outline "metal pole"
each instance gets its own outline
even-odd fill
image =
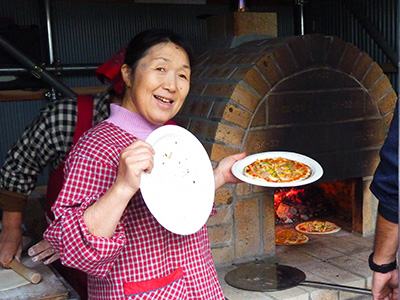
[[[50,9],[50,5],[49,0],[45,0],[45,9],[46,21],[46,25],[48,40],[49,60],[49,62],[52,66],[54,63],[54,55],[53,46],[52,35],[51,26]],[[57,99],[56,91],[52,87],[49,95],[53,100]]]
[[[70,97],[76,97],[76,95],[71,89],[56,78],[51,75],[33,62],[20,51],[14,47],[6,40],[0,35],[0,47],[4,49],[7,53],[27,68],[34,77],[38,79],[42,79],[51,86],[53,87],[65,96]]]
[[[55,66],[47,66],[43,68],[49,72],[53,72],[59,74],[73,74],[77,73],[82,74],[89,74],[93,75],[95,70],[97,69],[100,64],[71,64],[67,65],[62,65],[54,67]],[[23,67],[0,67],[0,75],[25,75],[30,73],[30,71]]]

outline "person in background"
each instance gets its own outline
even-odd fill
[[[121,105],[112,104],[110,117],[85,133],[66,160],[66,180],[53,208],[55,219],[45,232],[44,237],[59,254],[63,264],[88,273],[88,289],[89,299],[167,299],[220,300],[224,299],[212,258],[207,232],[206,225],[195,233],[183,236],[170,232],[157,222],[148,209],[139,190],[142,172],[152,172],[154,160],[154,149],[145,140],[149,134],[172,119],[181,108],[189,91],[193,57],[190,45],[180,36],[168,30],[149,30],[138,34],[131,41],[126,51],[125,63],[120,70],[126,89]],[[230,170],[236,161],[244,158],[245,152],[223,158],[214,169],[215,189],[227,183],[239,183]]]
[[[373,252],[369,258],[369,266],[373,272],[372,291],[374,300],[398,300],[398,285],[399,283],[397,263],[397,255],[399,243],[398,218],[398,203],[399,199],[398,172],[398,145],[399,125],[398,104],[397,102],[394,115],[387,138],[380,152],[380,162],[374,174],[374,177],[370,187],[371,192],[375,195],[379,202],[374,244]]]
[[[104,84],[107,79],[111,84],[109,89],[103,93],[88,97],[78,97],[78,99],[66,98],[49,102],[46,107],[42,109],[39,115],[28,125],[19,139],[8,152],[0,172],[0,208],[2,212],[2,229],[0,233],[0,265],[6,268],[13,258],[20,260],[22,248],[22,234],[21,229],[23,213],[27,203],[27,198],[36,186],[37,177],[49,165],[52,170],[49,180],[46,207],[48,211],[55,199],[62,185],[63,173],[62,175],[63,162],[73,144],[85,130],[109,117],[109,106],[111,102],[119,102],[124,89],[124,85],[120,75],[120,70],[125,54],[125,47],[96,70],[96,75]],[[85,285],[75,281],[75,274],[64,276],[77,291],[82,299],[86,299],[86,290]],[[53,253],[48,259],[45,263],[49,264],[57,259],[58,255]],[[48,249],[48,254],[52,254],[53,249]],[[46,248],[45,241],[40,244]]]

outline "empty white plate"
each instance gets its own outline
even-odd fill
[[[152,132],[146,140],[155,149],[154,166],[151,173],[142,173],[140,189],[144,200],[151,213],[164,228],[176,234],[185,235],[195,233],[205,224],[211,213],[214,201],[215,189],[213,170],[208,154],[198,139],[186,129],[175,125],[165,125]]]

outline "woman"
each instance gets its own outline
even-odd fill
[[[138,34],[128,45],[124,64],[120,70],[127,89],[121,106],[112,104],[110,118],[88,131],[75,147],[66,163],[66,182],[53,208],[55,220],[43,235],[59,253],[63,264],[80,269],[88,274],[89,299],[224,299],[213,263],[205,226],[195,234],[184,236],[174,234],[166,230],[156,221],[147,208],[139,191],[141,173],[152,171],[154,150],[144,141],[151,132],[164,124],[178,113],[189,91],[192,60],[192,49],[183,39],[170,31],[160,30],[150,30]],[[228,182],[238,182],[229,170],[233,163],[246,155],[242,153],[223,159],[214,171],[216,189]]]

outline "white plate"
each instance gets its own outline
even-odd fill
[[[215,192],[215,186],[212,165],[207,153],[200,141],[186,129],[175,125],[165,125],[152,132],[146,140],[155,149],[154,166],[151,174],[142,173],[140,189],[144,200],[151,213],[164,228],[176,234],[185,235],[197,232],[206,222],[212,210]]]
[[[311,158],[304,155],[292,152],[279,151],[271,152],[266,152],[254,154],[248,156],[242,160],[236,162],[232,167],[232,173],[239,179],[245,182],[255,185],[269,187],[291,187],[304,185],[309,184],[316,181],[321,178],[323,174],[323,170],[320,164]],[[243,174],[244,168],[258,159],[272,158],[276,158],[281,157],[297,161],[303,163],[307,164],[311,169],[311,175],[307,179],[290,182],[271,182],[254,179],[248,177]]]

